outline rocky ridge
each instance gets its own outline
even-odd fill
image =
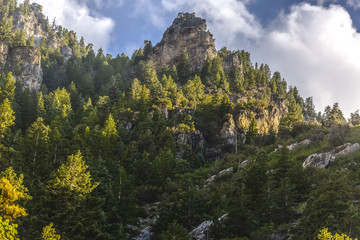
[[[178,62],[179,58],[185,49],[187,51],[192,70],[201,70],[205,63],[207,58],[212,59],[218,55],[215,45],[215,40],[209,30],[207,30],[206,20],[195,16],[195,13],[179,13],[177,19],[176,17],[171,26],[164,32],[162,39],[152,50],[148,58],[153,61],[159,67],[165,65],[169,66]],[[236,53],[232,53],[223,59],[223,66],[225,71],[229,73],[233,67],[242,68],[240,59]]]

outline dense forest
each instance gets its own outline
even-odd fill
[[[86,45],[83,38],[78,40],[76,34],[46,19],[41,26],[43,37],[31,36],[23,29],[16,27],[16,19],[31,19],[36,6],[28,1],[18,5],[16,0],[0,0],[0,41],[10,49],[9,54],[18,49],[30,49],[32,54],[41,56],[42,83],[38,89],[26,87],[22,78],[24,60],[20,57],[10,64],[1,62],[0,93],[0,239],[18,239],[71,240],[92,239],[96,240],[135,239],[169,240],[202,239],[242,240],[251,239],[342,239],[360,236],[360,206],[360,160],[357,142],[360,142],[360,116],[358,111],[352,113],[350,119],[345,119],[337,103],[327,106],[323,113],[317,113],[311,98],[302,99],[296,87],[288,85],[279,72],[272,73],[268,65],[251,62],[250,53],[240,50],[235,52],[222,48],[200,68],[191,63],[187,49],[182,49],[182,53],[172,65],[158,65],[151,57],[154,47],[149,40],[130,57],[123,54],[114,57],[100,49],[95,52],[91,44]],[[323,168],[315,164],[305,164],[311,155],[317,153],[325,159]],[[225,61],[230,57],[235,58],[241,65],[226,66]],[[71,50],[71,55],[63,53],[64,46]]]

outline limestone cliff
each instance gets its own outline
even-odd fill
[[[5,71],[13,72],[15,79],[20,80],[22,88],[28,88],[35,91],[39,90],[42,82],[43,76],[43,72],[41,68],[41,54],[36,48],[32,47],[13,47],[15,48],[10,48],[8,53],[5,67]]]
[[[13,15],[13,32],[19,31],[23,31],[27,40],[34,38],[34,46],[13,46],[7,42],[0,42],[0,72],[12,72],[15,79],[20,82],[21,88],[29,88],[30,90],[37,91],[39,90],[43,80],[43,72],[41,68],[41,54],[37,48],[44,40],[45,46],[50,46],[54,49],[58,48],[61,44],[61,40],[51,31],[49,31],[49,27],[48,20],[42,12],[42,6],[33,2],[25,13],[19,9],[21,8],[17,8]],[[68,48],[63,47],[63,51],[66,52],[66,60],[70,57],[72,53]]]
[[[200,18],[195,16],[195,13],[179,13],[177,18],[173,22],[171,26],[166,30],[160,43],[155,46],[150,54],[149,58],[155,62],[158,66],[175,64],[186,47],[192,68],[192,70],[201,69],[204,64],[207,57],[214,58],[217,54],[213,36],[207,29],[206,20]]]
[[[27,14],[23,14],[18,7],[13,17],[13,21],[14,31],[18,30],[22,30],[25,32],[27,39],[30,39],[33,35],[34,39],[34,46],[39,46],[44,39],[47,46],[51,46],[54,50],[61,45],[61,40],[54,34],[50,33],[47,19],[43,13],[42,14],[43,7],[36,3],[32,3],[29,10]]]

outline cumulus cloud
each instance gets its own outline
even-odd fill
[[[140,17],[145,18],[145,19],[156,27],[160,29],[162,29],[166,27],[166,22],[164,18],[164,10],[162,5],[156,3],[152,0],[136,0],[135,5],[134,3],[135,8],[132,14],[130,15],[133,17]]]
[[[347,117],[360,106],[360,96],[357,92],[360,88],[360,63],[358,59],[360,55],[360,35],[354,27],[350,15],[343,7],[334,4],[337,0],[319,0],[317,5],[312,5],[305,3],[294,5],[285,14],[283,10],[270,26],[262,26],[255,16],[249,11],[247,6],[252,0],[225,0],[221,1],[211,0],[196,1],[188,0],[161,0],[163,10],[170,12],[184,11],[195,12],[200,16],[206,18],[210,31],[215,35],[217,47],[227,46],[231,49],[245,49],[251,53],[253,61],[268,63],[273,71],[280,71],[290,85],[297,86],[300,92],[304,97],[313,96],[317,110],[323,111],[326,105],[331,105],[335,102],[339,102],[341,108]],[[161,17],[161,12],[153,9],[149,14],[156,14]],[[357,0],[348,0],[348,4],[352,4],[355,8]],[[327,7],[322,7],[325,2],[332,3]]]
[[[49,17],[50,22],[56,17],[56,23],[76,32],[78,37],[83,36],[86,42],[94,44],[94,49],[97,49],[101,47],[106,50],[111,42],[112,37],[111,35],[115,25],[114,21],[110,18],[98,15],[96,12],[92,12],[85,4],[80,1],[66,0],[37,0],[35,1],[43,6],[44,14]],[[122,1],[117,0],[118,3],[121,3]]]
[[[356,10],[358,10],[360,7],[360,0],[347,0],[347,5],[355,9]]]
[[[217,40],[217,45],[232,47],[235,42],[240,43],[243,45],[248,45],[250,40],[252,42],[260,38],[263,34],[261,25],[255,16],[248,11],[246,6],[251,0],[245,0],[241,1],[235,0],[224,0],[220,1],[214,0],[192,1],[186,0],[162,0],[162,3],[165,9],[169,11],[194,11],[197,15],[207,19],[207,22],[212,32]]]
[[[272,68],[280,71],[292,85],[298,86],[302,94],[308,96],[313,96],[318,110],[323,110],[326,105],[331,105],[335,102],[339,102],[342,110],[348,116],[353,111],[360,107],[360,95],[357,93],[360,88],[360,62],[358,61],[360,54],[360,35],[353,26],[351,18],[347,11],[340,6],[332,5],[328,8],[306,4],[301,4],[292,7],[290,13],[280,15],[275,23],[268,29],[263,37],[261,45],[255,45],[250,51],[255,54],[255,57],[269,63]]]

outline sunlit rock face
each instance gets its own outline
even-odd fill
[[[150,54],[149,58],[155,62],[158,67],[165,65],[171,65],[176,63],[185,49],[187,50],[190,62],[193,70],[197,69],[201,69],[205,62],[207,57],[211,59],[218,55],[215,46],[215,41],[212,34],[207,29],[206,20],[195,16],[195,13],[179,13],[177,18],[173,22],[171,26],[166,30],[160,43],[155,46]]]

